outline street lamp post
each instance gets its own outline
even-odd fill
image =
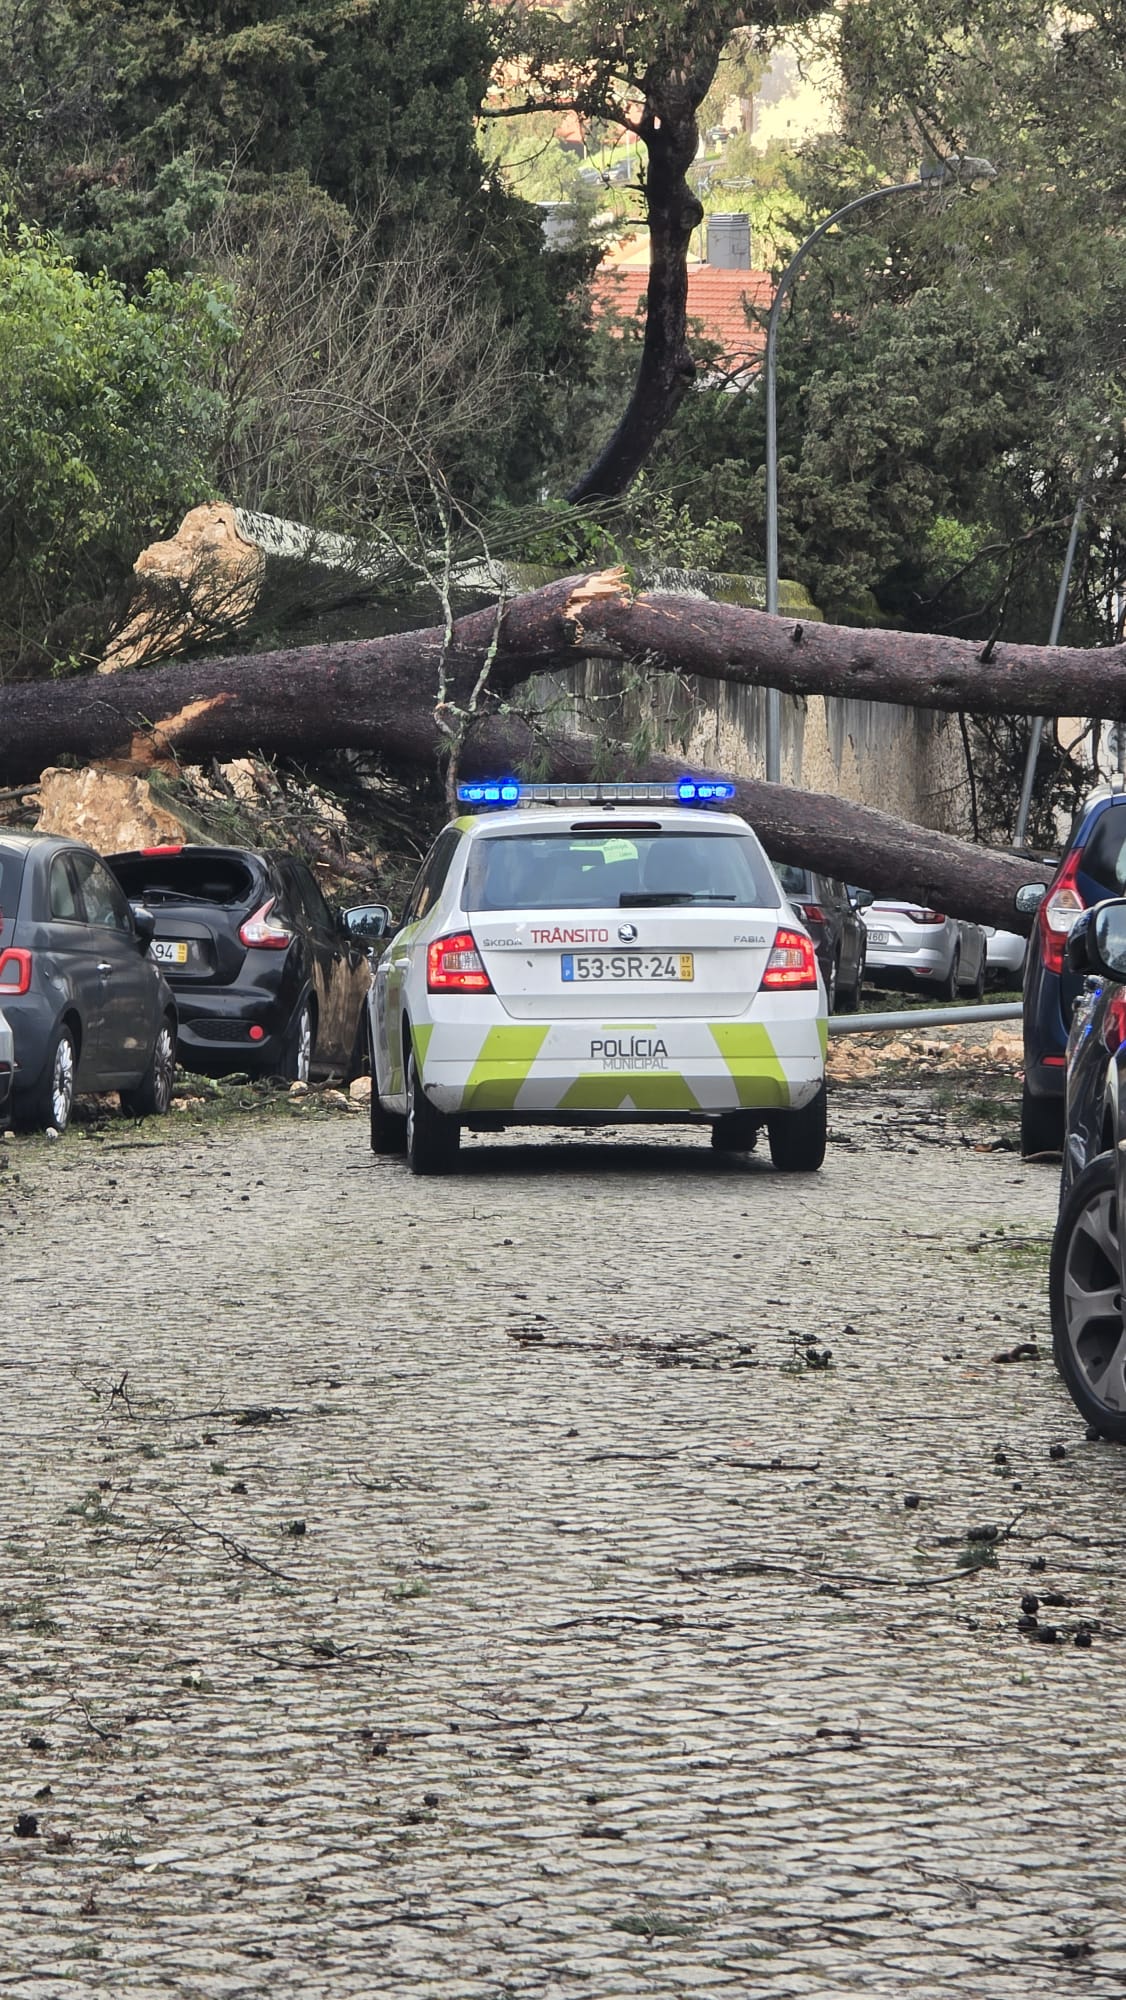
[[[766,612],[776,616],[778,609],[778,500],[776,388],[776,344],[782,304],[793,279],[809,250],[831,227],[872,202],[901,193],[928,192],[953,180],[967,183],[996,177],[996,169],[987,161],[954,154],[931,169],[922,169],[917,180],[881,186],[853,199],[820,223],[799,247],[784,270],[776,288],[768,320],[764,367],[766,414]],[[765,764],[767,781],[780,782],[781,695],[778,689],[766,688]]]

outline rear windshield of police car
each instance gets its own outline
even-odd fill
[[[471,848],[464,902],[467,911],[582,909],[696,904],[778,908],[779,894],[765,857],[752,836],[722,832],[624,829],[614,833],[571,831],[497,836],[477,840]]]

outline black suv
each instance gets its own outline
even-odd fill
[[[77,1092],[119,1090],[124,1108],[135,1115],[162,1114],[169,1109],[175,1072],[176,1007],[158,966],[145,955],[154,924],[144,908],[132,908],[102,859],[86,844],[54,836],[7,833],[0,836],[0,1003],[12,1032],[15,1060],[11,1110],[16,1128],[65,1130]]]
[[[167,845],[109,856],[108,863],[128,897],[140,899],[154,916],[155,932],[150,949],[176,993],[179,1021],[178,1054],[185,1067],[204,1076],[240,1072],[306,1081],[312,1072],[357,1075],[367,1061],[365,997],[372,977],[365,941],[379,926],[350,934],[346,924],[372,912],[333,912],[305,862],[288,854],[198,845]]]

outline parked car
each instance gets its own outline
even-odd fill
[[[1074,1182],[1097,1155],[1116,1144],[1120,1073],[1126,1061],[1126,988],[1107,973],[1094,926],[1097,922],[1105,935],[1106,922],[1113,924],[1118,902],[1103,902],[1080,914],[1065,946],[1065,970],[1081,983],[1072,1011],[1065,1060],[1063,1156],[1060,1189],[1061,1205]]]
[[[135,1115],[163,1114],[169,1109],[175,1070],[176,1006],[159,966],[146,955],[154,924],[144,907],[131,906],[103,860],[86,844],[54,836],[6,833],[0,837],[0,999],[15,1043],[11,1117],[18,1128],[67,1128],[76,1093],[119,1090],[124,1108]]]
[[[1028,939],[1023,935],[991,926],[982,926],[986,942],[986,963],[987,981],[1019,989],[1023,982]]]
[[[0,1130],[7,1124],[7,1115],[10,1104],[14,1069],[14,1042],[10,1026],[4,1013],[0,1010]]]
[[[932,989],[936,997],[954,1001],[963,990],[978,1000],[983,996],[986,976],[986,939],[979,925],[951,917],[908,898],[877,898],[865,902],[863,915],[867,933],[866,952],[867,971],[877,984],[902,985]]]
[[[403,1154],[414,1174],[447,1174],[457,1167],[462,1131],[540,1125],[707,1124],[719,1153],[748,1152],[764,1126],[774,1167],[784,1173],[817,1172],[826,1149],[825,996],[811,939],[789,905],[757,838],[742,817],[715,809],[733,793],[724,781],[683,779],[669,784],[528,785],[512,779],[463,783],[458,796],[469,813],[444,828],[420,869],[394,938],[380,959],[369,1002],[373,1055],[370,1132],[373,1153]]]
[[[330,908],[305,862],[282,853],[187,844],[159,846],[110,856],[107,863],[127,895],[142,900],[155,919],[150,954],[159,963],[178,999],[178,1053],[184,1066],[205,1076],[239,1072],[305,1081],[314,1073],[358,1074],[367,1062],[365,999],[372,975],[366,943],[380,934],[375,905],[342,914]],[[369,919],[366,937],[360,922]]]
[[[1119,1219],[1126,1194],[1126,898],[1107,900],[1077,918],[1066,947],[1067,975],[1084,982],[1072,1019],[1066,1067],[1066,1129],[1060,1207],[1050,1257],[1049,1291],[1055,1361],[1080,1412],[1104,1435],[1126,1443],[1126,1327]]]
[[[812,938],[825,987],[829,1011],[859,1008],[865,968],[866,931],[862,916],[848,887],[834,879],[791,864],[776,864],[776,873],[786,894]]]
[[[1094,795],[1078,818],[1051,882],[1030,883],[1017,894],[1018,907],[1037,916],[1028,943],[1024,995],[1024,1076],[1021,1117],[1022,1151],[1026,1156],[1059,1151],[1063,1142],[1066,1053],[1072,1010],[1082,988],[1082,975],[1066,966],[1065,953],[1069,933],[1083,910],[1126,891],[1126,795],[1108,788]]]

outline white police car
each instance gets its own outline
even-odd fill
[[[369,998],[372,1049],[371,1144],[376,1153],[404,1153],[416,1174],[446,1173],[456,1165],[462,1129],[495,1131],[509,1125],[709,1123],[716,1148],[745,1151],[765,1123],[776,1168],[810,1172],[822,1165],[826,1134],[826,1003],[810,938],[798,923],[756,836],[739,816],[713,808],[734,794],[732,785],[686,779],[672,785],[541,785],[508,781],[460,786],[459,798],[470,810],[443,829],[418,874],[401,921],[378,966]]]

